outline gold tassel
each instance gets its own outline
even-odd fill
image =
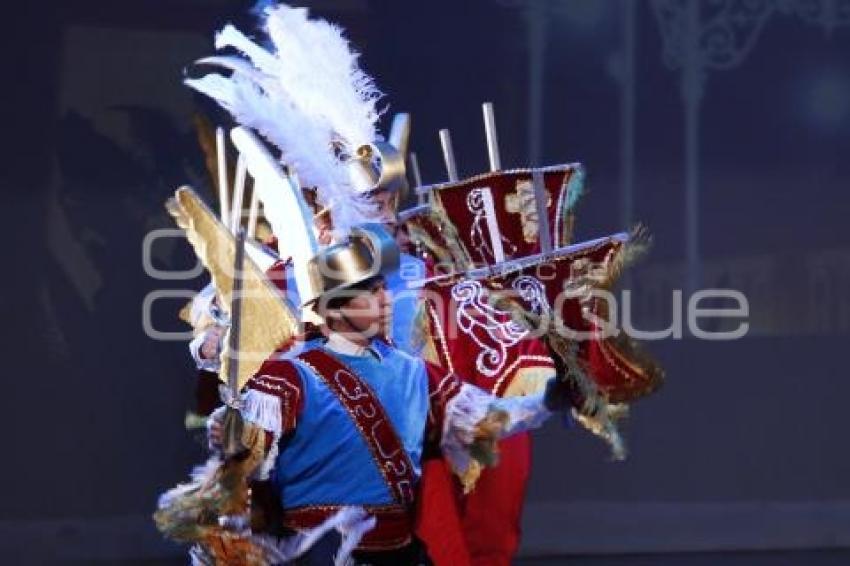
[[[498,442],[509,421],[509,416],[507,412],[500,410],[489,410],[485,418],[476,424],[473,434],[473,441],[469,448],[471,459],[465,471],[457,473],[465,495],[473,490],[484,468],[497,466],[499,458]]]
[[[625,269],[633,265],[647,254],[652,244],[652,237],[647,228],[641,224],[637,224],[632,230],[628,239],[611,259],[606,267],[606,276],[600,286],[603,288],[610,288],[619,278]]]
[[[483,466],[488,467],[495,466],[498,462],[498,442],[502,432],[508,424],[509,420],[509,416],[507,412],[500,410],[489,410],[485,418],[476,424],[473,435],[474,439],[470,447],[470,455]]]

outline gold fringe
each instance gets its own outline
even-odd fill
[[[207,463],[205,469],[190,482],[176,487],[165,495],[153,518],[159,531],[166,537],[175,541],[200,544],[207,553],[216,558],[216,564],[236,564],[242,566],[259,566],[265,563],[262,550],[251,541],[249,535],[228,530],[219,525],[218,518],[225,515],[248,515],[250,500],[249,478],[262,462],[265,456],[265,435],[263,430],[246,422],[243,429],[243,441],[250,449],[246,457],[222,462],[214,458]]]
[[[457,476],[461,484],[464,494],[469,494],[474,488],[484,468],[477,460],[471,460],[466,470]]]
[[[638,390],[630,391],[628,399],[613,399],[618,402],[629,402],[656,392],[664,384],[666,375],[664,369],[633,339],[621,331],[617,336],[606,339],[605,347],[609,348],[622,362],[627,363],[643,375],[646,386]]]
[[[647,254],[652,244],[652,237],[647,228],[641,224],[637,224],[630,233],[628,241],[622,245],[618,251],[610,260],[606,268],[606,277],[599,287],[606,288],[610,288],[621,276],[625,269],[633,265]]]
[[[497,466],[499,458],[498,442],[509,421],[509,416],[507,412],[500,410],[490,410],[484,419],[477,423],[474,432],[474,439],[469,449],[471,459],[466,470],[457,474],[462,485],[464,494],[471,492],[474,488],[484,468]]]

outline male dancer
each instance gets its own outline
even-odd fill
[[[345,242],[326,248],[311,261],[311,276],[318,293],[312,305],[326,323],[327,335],[277,358],[269,359],[248,383],[242,401],[244,420],[266,431],[271,446],[262,470],[275,484],[283,510],[283,526],[298,531],[316,528],[345,506],[362,506],[377,522],[360,542],[354,559],[371,564],[417,564],[422,552],[413,534],[415,496],[422,467],[423,446],[428,439],[435,441],[456,470],[465,470],[474,459],[488,464],[493,443],[499,438],[538,426],[554,411],[569,408],[571,392],[565,382],[551,379],[544,394],[500,400],[452,376],[429,372],[424,363],[379,339],[390,319],[392,306],[383,275],[397,267],[398,248],[382,228],[372,224],[355,230]]]

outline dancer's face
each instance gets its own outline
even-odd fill
[[[392,305],[391,294],[387,288],[383,277],[376,277],[363,288],[353,289],[346,293],[347,300],[340,305],[334,305],[327,309],[326,317],[331,327],[335,330],[345,334],[361,336],[365,339],[389,335],[392,313]]]
[[[388,335],[391,320],[392,308],[391,296],[383,278],[379,278],[368,288],[359,293],[340,309],[353,329],[364,334],[368,338]]]
[[[385,224],[391,223],[395,226],[398,201],[398,195],[396,191],[378,190],[370,194],[369,198],[376,208],[377,220]]]
[[[326,212],[318,215],[314,218],[314,222],[317,232],[317,240],[319,244],[324,246],[329,245],[333,242],[333,227],[329,213]]]
[[[376,216],[375,220],[383,225],[390,235],[394,237],[402,251],[408,251],[410,247],[410,241],[407,233],[398,222],[397,211],[398,213],[399,195],[397,191],[377,190],[369,195],[369,200],[376,208]]]

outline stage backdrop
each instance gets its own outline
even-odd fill
[[[850,459],[843,436],[850,385],[843,359],[850,330],[850,233],[846,228],[850,166],[850,36],[845,16],[795,8],[798,3],[747,3],[750,9],[735,13],[736,2],[529,1],[411,2],[325,1],[313,3],[315,13],[338,21],[363,53],[362,63],[384,89],[389,110],[412,113],[412,142],[426,183],[445,180],[436,131],[450,128],[462,177],[487,169],[480,102],[495,102],[504,167],[583,161],[588,172],[587,193],[578,211],[576,238],[589,239],[644,222],[654,236],[654,250],[627,280],[634,326],[647,330],[669,329],[680,304],[685,336],[646,344],[667,370],[667,383],[659,393],[636,404],[624,430],[632,453],[626,463],[611,463],[601,442],[552,422],[536,435],[523,550],[524,554],[841,546],[850,544]],[[180,556],[181,549],[160,541],[149,519],[158,493],[182,479],[204,451],[182,426],[192,401],[194,373],[184,341],[151,339],[142,322],[167,333],[186,330],[176,318],[186,293],[203,287],[204,275],[165,280],[159,271],[192,270],[195,258],[180,237],[146,240],[157,229],[173,227],[162,206],[175,187],[188,182],[213,202],[213,195],[192,127],[193,112],[228,126],[226,118],[180,85],[186,64],[212,52],[213,32],[230,20],[249,30],[252,20],[246,2],[176,0],[169,2],[40,3],[6,22],[17,49],[9,54],[2,206],[4,233],[3,341],[4,495],[0,501],[0,552],[17,564],[73,559],[81,563]],[[707,341],[688,336],[687,303],[697,288],[735,288],[749,299],[748,334],[737,341]],[[699,9],[698,28],[687,28],[687,7]],[[734,328],[738,321],[715,321],[707,330]]]

